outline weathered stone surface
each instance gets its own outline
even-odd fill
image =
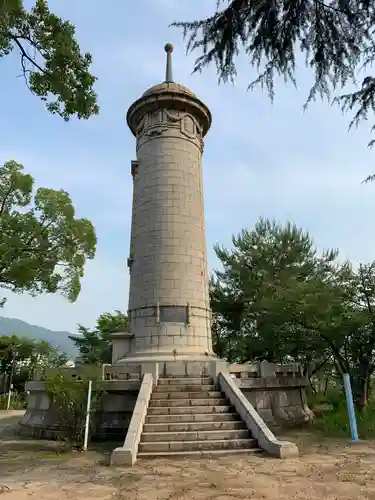
[[[159,386],[172,385],[174,386],[179,385],[183,386],[190,387],[194,385],[199,387],[203,384],[204,385],[208,385],[212,383],[212,379],[208,377],[197,378],[193,377],[189,377],[189,379],[183,378],[161,378],[159,381]]]
[[[185,391],[177,392],[178,391],[157,392],[152,395],[152,400],[173,399],[183,399],[190,398],[188,399],[201,398],[199,399],[206,398],[221,398],[221,391],[207,391],[203,390],[199,391],[198,390],[194,391]]]
[[[224,420],[218,421],[208,419],[204,421],[187,422],[157,423],[149,424],[151,423],[145,423],[144,428],[144,434],[151,433],[174,432],[183,432],[196,431],[196,432],[208,430],[232,430],[245,429],[244,424],[241,420],[237,421],[233,420]],[[208,418],[213,415],[207,415]]]
[[[139,453],[144,454],[191,452],[199,453],[203,451],[221,450],[252,449],[257,445],[244,423],[228,404],[227,399],[218,391],[203,391],[204,387],[212,385],[212,379],[191,379],[187,377],[183,379],[173,378],[164,383],[165,379],[160,377],[156,392],[152,393],[139,448]],[[185,390],[194,386],[194,391]],[[198,381],[209,383],[199,385]],[[178,389],[171,391],[171,387]]]
[[[279,458],[295,457],[299,454],[297,446],[293,443],[285,441],[278,441],[260,416],[241,391],[236,385],[231,377],[225,374],[220,374],[219,378],[220,386],[227,397],[249,429],[261,448],[268,453]]]
[[[211,315],[208,291],[208,276],[204,218],[202,164],[203,138],[211,124],[211,114],[207,107],[191,92],[181,85],[169,83],[157,85],[157,90],[144,93],[128,110],[127,122],[136,138],[137,159],[132,162],[133,192],[130,252],[128,262],[130,274],[129,308],[130,331],[134,335],[129,344],[120,346],[121,338],[115,338],[116,348],[113,354],[117,362],[119,353],[124,352],[126,359],[175,361],[179,359],[203,360],[208,357],[213,357],[211,333]],[[201,364],[189,366],[190,372],[176,375],[200,375]]]
[[[231,440],[227,439],[220,440],[190,441],[151,442],[140,443],[139,447],[140,453],[150,453],[172,451],[170,452],[193,451],[227,450],[229,451],[240,448],[245,449],[257,448],[257,443],[255,439],[246,439],[235,439]]]
[[[153,379],[151,374],[145,374],[143,378],[142,383],[136,402],[123,446],[115,449],[110,456],[111,464],[118,465],[133,465],[137,459],[138,448],[147,412],[147,410],[153,387]]]
[[[208,405],[222,406],[228,404],[228,400],[224,398],[201,398],[193,397],[195,398],[179,399],[172,399],[152,400],[150,404],[150,408],[162,407],[167,408],[179,407],[198,406],[210,406]]]
[[[146,423],[153,424],[177,422],[179,423],[194,422],[213,422],[236,421],[241,421],[241,420],[237,413],[221,411],[217,411],[217,407],[212,408],[208,406],[207,413],[185,413],[181,414],[177,413],[172,414],[150,414],[150,408],[146,417]],[[211,413],[208,412],[211,410]],[[178,418],[175,416],[178,415]]]
[[[206,391],[210,392],[216,390],[216,385],[213,384],[191,385],[192,386],[184,385],[179,386],[175,385],[170,385],[166,387],[160,384],[154,389],[152,397],[156,397],[156,394],[161,393],[167,393],[169,394],[173,392],[184,393],[184,392],[195,393],[195,392],[199,393],[202,391]]]
[[[149,407],[148,411],[148,415],[171,415],[196,414],[221,413],[228,413],[234,410],[231,405],[216,406],[205,406],[185,406],[167,407],[163,406],[159,407]]]

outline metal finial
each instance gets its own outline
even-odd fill
[[[167,53],[166,70],[166,74],[165,83],[169,83],[173,82],[172,71],[172,59],[171,55],[173,51],[173,46],[171,43],[167,43],[164,48],[166,53]]]

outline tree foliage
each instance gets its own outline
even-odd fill
[[[357,403],[366,407],[371,377],[375,370],[375,324],[373,315],[375,310],[375,264],[362,265],[357,269],[353,269],[350,263],[338,261],[338,252],[331,250],[318,253],[309,234],[288,223],[283,227],[274,221],[260,219],[252,231],[244,230],[237,237],[233,237],[233,249],[226,249],[218,246],[214,249],[224,268],[213,273],[210,286],[215,352],[231,361],[243,362],[262,360],[275,362],[296,361],[301,362],[310,376],[327,364],[333,364],[338,374],[347,373],[351,375]]]
[[[44,101],[49,112],[60,115],[65,121],[75,115],[79,118],[86,119],[99,112],[96,94],[93,87],[96,79],[89,71],[92,60],[91,54],[87,53],[82,54],[78,43],[75,37],[75,28],[73,24],[60,18],[51,12],[47,0],[36,0],[34,5],[30,9],[26,9],[22,0],[1,0],[0,5],[0,57],[4,57],[15,51],[19,53],[22,74],[29,89]]]
[[[0,287],[17,293],[28,292],[34,295],[59,291],[71,301],[75,301],[80,291],[80,282],[86,261],[94,257],[96,248],[96,235],[92,224],[89,220],[75,217],[75,211],[69,194],[65,191],[40,188],[33,192],[34,181],[32,176],[23,172],[23,166],[13,161],[8,161],[0,169]]]
[[[95,432],[100,422],[100,418],[104,393],[101,389],[96,371],[87,369],[81,380],[77,381],[73,380],[61,370],[47,377],[45,381],[45,388],[52,405],[58,412],[59,425],[68,444],[76,447],[82,449],[84,439],[89,380],[93,381],[92,388],[89,427],[89,440]]]
[[[115,311],[115,313],[103,313],[98,317],[95,328],[92,330],[81,325],[78,325],[78,331],[79,335],[70,336],[70,338],[78,349],[80,354],[81,361],[85,364],[95,365],[96,364],[110,364],[112,360],[112,343],[110,335],[116,332],[127,331],[128,325],[128,317],[120,311]]]
[[[42,340],[37,340],[30,338],[21,337],[15,334],[10,336],[0,336],[0,373],[12,374],[13,384],[16,390],[23,391],[25,382],[32,379],[37,369],[43,370],[48,367],[51,368],[57,368],[65,364],[68,360],[67,355],[58,348],[54,348],[49,342]]]
[[[218,0],[216,12],[208,18],[189,22],[174,22],[174,26],[182,28],[184,37],[187,41],[187,50],[200,53],[195,62],[194,71],[200,71],[212,63],[216,65],[219,80],[226,81],[235,79],[236,73],[236,58],[242,50],[248,58],[250,66],[257,70],[258,76],[249,85],[250,90],[259,85],[266,88],[272,100],[275,93],[275,79],[280,76],[296,85],[296,70],[299,63],[305,61],[305,65],[312,71],[314,79],[306,104],[318,97],[331,98],[332,91],[343,88],[349,83],[355,83],[359,70],[368,67],[374,62],[375,56],[374,32],[375,28],[375,4],[368,0]],[[375,78],[366,74],[363,78],[361,85],[357,91],[336,96],[344,111],[353,111],[354,115],[351,124],[357,124],[375,111]]]

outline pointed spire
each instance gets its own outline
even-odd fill
[[[165,83],[169,83],[173,82],[172,71],[172,57],[171,55],[173,51],[173,46],[171,43],[167,43],[164,48],[166,53],[167,53],[166,70],[166,74]]]

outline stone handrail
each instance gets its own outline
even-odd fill
[[[114,365],[108,364],[102,364],[102,380],[141,380],[141,365],[129,364]]]
[[[150,399],[153,388],[153,377],[151,373],[146,373],[143,378],[140,390],[136,402],[126,436],[123,446],[115,449],[114,450],[111,455],[111,465],[129,465],[131,466],[136,462],[139,444],[145,420]]]
[[[297,446],[291,442],[277,440],[263,420],[235,383],[229,374],[219,373],[219,381],[220,387],[243,420],[255,439],[257,440],[259,447],[269,454],[278,458],[294,457],[299,455]]]
[[[61,374],[74,380],[79,381],[83,379],[94,378],[92,379],[100,378],[101,374],[101,367],[97,365],[84,365],[71,368],[73,367],[68,367],[64,366],[57,368],[46,368],[40,378]]]
[[[258,378],[274,376],[275,377],[301,377],[301,367],[296,363],[291,363],[286,365],[266,362],[258,362],[260,363],[246,364],[229,364],[229,373],[236,378]]]
[[[116,365],[105,364],[101,365],[87,365],[77,366],[73,368],[69,367],[52,368],[48,368],[44,371],[46,376],[50,376],[59,373],[64,374],[65,376],[78,381],[84,379],[91,378],[109,381],[116,380],[141,380],[141,365],[129,364]],[[33,379],[38,380],[43,378],[41,374]]]

